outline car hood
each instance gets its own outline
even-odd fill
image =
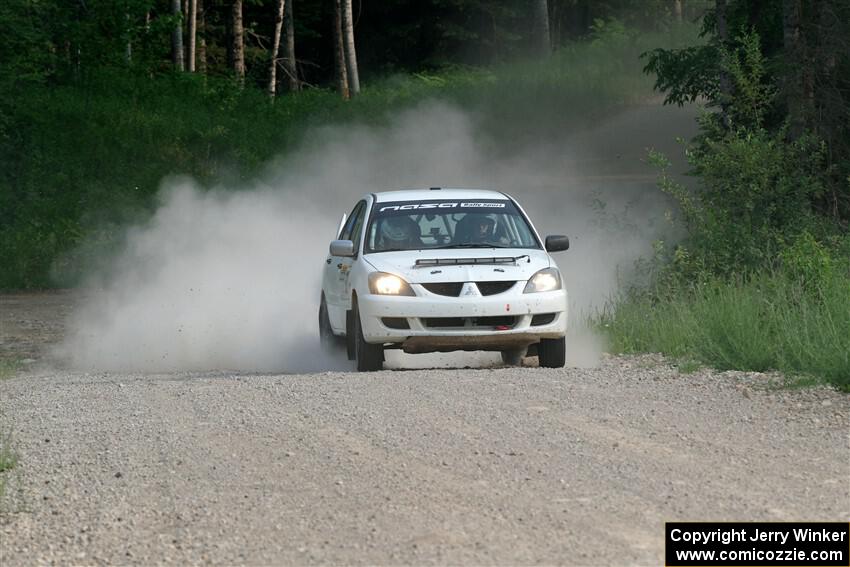
[[[534,249],[453,249],[370,253],[363,258],[378,271],[396,274],[410,283],[462,282],[477,281],[521,281],[530,279],[534,273],[551,265],[551,259],[546,251]],[[494,264],[429,265],[425,266],[416,266],[416,260],[488,259],[523,256],[514,262]]]

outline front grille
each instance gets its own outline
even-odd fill
[[[427,327],[437,328],[458,327],[465,327],[466,318],[450,318],[444,317],[442,318],[428,318],[424,319],[424,325]]]
[[[484,296],[494,295],[506,292],[512,288],[517,283],[514,281],[489,281],[485,282],[475,282],[481,294]]]
[[[421,284],[425,289],[432,293],[445,296],[457,297],[460,293],[463,286],[463,282],[447,282],[443,283],[433,283]]]
[[[493,329],[497,327],[506,327],[511,328],[515,326],[517,319],[515,316],[490,316],[488,317],[455,317],[425,318],[422,320],[425,327],[432,328],[459,328],[482,329]]]
[[[554,313],[549,313],[547,314],[539,314],[533,316],[531,322],[531,326],[539,326],[546,325],[551,323],[555,320],[556,314]]]
[[[424,288],[432,293],[444,296],[459,297],[465,282],[442,282],[440,283],[431,283],[421,284]],[[514,281],[488,281],[484,282],[475,282],[482,296],[488,296],[503,293],[511,289],[517,283]]]
[[[382,323],[387,327],[393,329],[399,329],[403,330],[410,329],[409,323],[406,318],[396,317],[386,317],[382,319]]]

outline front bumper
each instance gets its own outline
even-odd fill
[[[370,343],[394,343],[410,353],[463,350],[503,350],[528,347],[543,338],[559,338],[565,335],[567,327],[567,294],[565,290],[524,294],[521,285],[508,292],[490,296],[452,297],[433,294],[416,284],[411,284],[417,297],[403,297],[366,294],[357,297],[364,339]]]

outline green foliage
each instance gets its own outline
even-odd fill
[[[823,191],[822,175],[824,159],[822,145],[807,137],[789,144],[780,137],[760,129],[752,131],[742,129],[729,133],[719,140],[705,139],[701,148],[689,152],[689,158],[699,179],[700,188],[694,193],[671,180],[666,174],[662,175],[661,187],[679,202],[682,218],[689,234],[683,245],[690,256],[698,259],[700,267],[716,274],[729,274],[775,264],[779,252],[806,230],[824,233],[821,222],[811,210],[811,198]]]
[[[660,188],[674,198],[687,235],[675,248],[657,242],[655,258],[638,266],[647,275],[642,285],[633,286],[599,315],[598,323],[609,333],[613,349],[626,352],[657,351],[691,364],[700,363],[720,368],[762,371],[772,370],[815,376],[850,392],[850,237],[847,233],[845,200],[850,196],[850,187],[836,184],[847,164],[846,147],[831,134],[842,127],[833,123],[812,121],[810,131],[788,135],[787,86],[798,74],[776,71],[783,60],[782,3],[730,0],[725,17],[733,36],[722,39],[717,32],[717,14],[710,12],[703,22],[707,44],[678,50],[658,49],[647,53],[647,71],[657,74],[656,87],[667,92],[667,102],[676,103],[705,99],[720,110],[700,117],[701,135],[685,149],[697,187],[685,187],[666,174],[669,162],[662,154],[650,153],[650,160],[661,169]],[[842,101],[827,89],[823,89],[830,101]],[[824,215],[824,200],[830,202],[829,215]]]
[[[716,8],[708,9],[701,21],[700,35],[704,40],[701,44],[669,47],[659,46],[643,53],[641,57],[646,61],[645,72],[656,76],[655,89],[666,93],[666,103],[682,105],[687,102],[707,101],[711,106],[722,104],[720,89],[720,74],[724,67],[724,59],[741,48],[741,38],[760,38],[763,58],[771,62],[780,54],[783,46],[781,0],[728,0],[726,16],[729,37],[724,40],[718,34]]]
[[[739,46],[734,49],[720,48],[721,62],[721,69],[729,75],[733,94],[718,93],[718,102],[723,109],[728,126],[734,129],[746,128],[756,129],[765,127],[765,116],[774,103],[776,89],[768,82],[765,57],[762,52],[761,41],[757,32],[742,32],[738,39]]]
[[[619,352],[660,352],[675,359],[698,362],[724,370],[733,369],[764,372],[774,370],[817,377],[850,392],[850,284],[850,274],[845,260],[843,270],[825,269],[837,260],[833,257],[825,263],[822,255],[812,261],[802,258],[802,263],[749,277],[728,279],[712,278],[698,285],[665,290],[659,294],[630,293],[601,313],[596,323],[609,337],[612,350]],[[801,254],[813,241],[809,240],[790,255]],[[809,279],[800,279],[800,269],[807,274]]]
[[[809,293],[813,293],[827,285],[835,277],[838,266],[838,261],[834,260],[828,248],[819,242],[808,232],[804,231],[798,237],[794,243],[783,250],[781,256],[783,272],[793,282]]]
[[[716,9],[709,10],[703,20],[702,34],[706,43],[678,48],[659,47],[645,53],[645,71],[656,76],[655,88],[665,93],[667,103],[682,104],[701,100],[721,109],[715,124],[705,130],[707,136],[718,140],[723,130],[762,129],[775,136],[777,141],[797,139],[803,129],[810,138],[823,141],[822,147],[816,150],[823,169],[818,189],[810,192],[810,208],[844,230],[850,221],[850,187],[845,183],[850,167],[850,52],[846,47],[850,38],[850,3],[843,0],[822,0],[816,3],[797,3],[778,0],[728,0],[725,4],[726,36],[721,37]],[[795,6],[799,7],[799,27],[795,31],[799,48],[784,37],[783,19]],[[721,90],[723,74],[730,84]],[[796,108],[793,117],[788,111]]]
[[[813,212],[812,202],[825,192],[826,146],[811,135],[788,141],[784,129],[770,131],[765,126],[765,116],[772,106],[775,92],[764,80],[765,68],[758,37],[752,33],[742,35],[739,49],[733,52],[722,50],[724,66],[728,70],[736,95],[724,103],[724,115],[706,113],[700,119],[702,134],[685,152],[700,186],[694,191],[674,181],[666,172],[667,162],[663,156],[651,153],[650,160],[661,168],[660,187],[677,201],[688,236],[671,259],[671,269],[687,279],[701,278],[706,274],[729,275],[776,265],[780,253],[807,230],[823,238],[829,231],[827,224]]]
[[[713,46],[700,45],[684,47],[675,51],[659,48],[642,54],[648,60],[643,70],[656,76],[655,85],[656,90],[666,93],[665,103],[681,105],[697,102],[702,99],[715,100],[719,91],[719,70],[717,49]]]
[[[0,358],[0,380],[14,376],[20,368],[22,364],[20,360],[14,359]]]
[[[0,429],[0,510],[3,507],[6,493],[7,481],[7,476],[11,470],[17,466],[18,460],[17,454],[11,449],[11,433]]]

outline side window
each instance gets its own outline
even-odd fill
[[[339,236],[339,240],[352,240],[351,236],[357,232],[353,230],[355,224],[362,215],[362,212],[365,206],[364,202],[360,200],[355,206],[348,217]]]
[[[353,227],[351,233],[351,239],[353,240],[355,252],[359,250],[359,246],[361,238],[362,229],[365,217],[365,213],[366,207],[365,202],[362,202],[358,205],[362,205],[357,213],[357,217],[354,221]]]

